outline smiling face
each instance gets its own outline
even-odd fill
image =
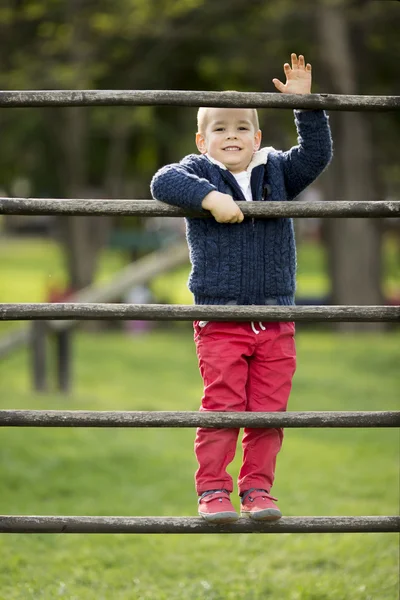
[[[207,153],[213,158],[224,164],[225,167],[233,173],[238,173],[245,170],[251,161],[254,152],[259,149],[261,141],[261,132],[258,127],[258,122],[255,111],[251,109],[209,108],[199,110],[199,131],[196,135],[196,144],[199,151],[203,154]]]

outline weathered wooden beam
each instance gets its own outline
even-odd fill
[[[4,303],[0,305],[0,321],[49,319],[54,320],[74,319],[85,320],[128,320],[190,321],[194,320],[233,321],[267,321],[358,322],[400,322],[400,306],[263,306],[179,305],[139,304],[78,303]]]
[[[101,216],[107,215],[153,217],[177,217],[192,216],[208,218],[212,214],[207,210],[192,212],[157,201],[145,199],[133,200],[102,200],[74,199],[6,198],[2,197],[0,201],[0,214],[17,215],[70,215],[80,216],[84,215]],[[307,202],[303,201],[289,202],[237,202],[245,217],[256,218],[287,217],[315,218],[344,217],[371,218],[400,216],[400,201],[329,201]]]
[[[338,411],[328,412],[244,412],[138,411],[79,411],[57,410],[0,410],[0,427],[87,427],[108,428],[112,427],[125,428],[181,428],[185,427],[224,428],[250,427],[255,428],[274,428],[278,427],[293,428],[369,428],[383,427],[387,428],[400,427],[400,411],[392,411],[342,412]]]
[[[147,255],[122,268],[109,280],[101,285],[93,284],[86,287],[73,294],[70,299],[71,302],[115,302],[125,295],[128,290],[137,285],[149,282],[156,276],[176,268],[189,262],[189,256],[186,242],[180,242],[168,247],[168,251],[162,248]],[[31,341],[31,328],[26,326],[19,329],[13,330],[0,338],[0,358]],[[48,321],[47,325],[50,331],[55,330],[59,332],[70,329],[78,325],[80,321]]]
[[[257,523],[247,518],[243,518],[233,524],[217,525],[212,525],[197,517],[165,517],[73,516],[16,516],[0,515],[0,533],[49,533],[53,534],[70,533],[99,533],[174,534],[185,534],[246,533],[374,533],[381,533],[385,532],[394,533],[400,531],[400,517],[388,516],[285,517],[275,522]]]
[[[228,107],[232,108],[239,107],[292,109],[315,109],[357,111],[379,111],[398,110],[400,106],[400,96],[380,96],[329,94],[308,94],[302,95],[259,92],[239,92],[164,90],[39,90],[27,91],[6,91],[0,92],[0,108],[23,107],[98,106],[139,106],[148,105]]]

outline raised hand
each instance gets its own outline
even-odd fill
[[[311,83],[312,79],[311,72],[311,64],[305,64],[305,60],[303,55],[299,55],[299,58],[295,53],[291,53],[291,57],[292,67],[287,63],[284,64],[284,72],[286,76],[286,84],[283,84],[280,80],[275,78],[272,80],[275,86],[280,92],[290,94],[306,94],[311,93]]]

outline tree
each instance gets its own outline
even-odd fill
[[[381,277],[381,231],[373,219],[330,219],[327,225],[328,246],[333,295],[332,299],[335,304],[374,305],[382,303]],[[331,197],[336,200],[377,200],[377,190],[376,179],[373,167],[373,146],[369,120],[365,113],[351,112],[341,112],[335,116],[334,138],[335,142],[335,157],[330,169],[329,187]],[[350,94],[357,94],[357,62],[351,47],[351,31],[347,14],[341,5],[322,2],[318,6],[317,12],[321,46],[321,50],[326,66],[326,81],[330,79],[335,93]],[[346,329],[355,329],[357,324],[343,324]]]
[[[323,4],[308,0],[300,3],[289,0],[269,4],[263,0],[130,0],[23,0],[0,7],[0,89],[225,89],[275,91],[272,81],[292,51],[304,53],[314,68],[313,92],[396,94],[397,57],[393,49],[398,40],[397,3],[331,0]],[[176,107],[97,108],[57,109],[8,109],[0,113],[3,151],[0,157],[0,185],[8,191],[17,175],[32,181],[32,195],[62,197],[148,197],[150,178],[157,168],[195,150],[193,128],[195,110]],[[377,199],[400,192],[400,169],[397,158],[400,121],[393,112],[368,118],[365,114],[330,113],[334,133],[335,159],[320,181],[330,185],[326,198]],[[380,242],[374,223],[342,220],[338,223],[325,221],[333,234],[329,236],[334,299],[338,303],[378,303]],[[99,251],[106,238],[111,219],[82,217],[60,220],[71,285],[77,288],[92,281]],[[291,111],[264,110],[259,112],[266,144],[286,149],[296,142]],[[362,51],[368,58],[355,66],[355,59]],[[360,240],[359,247],[348,246],[356,234]],[[357,267],[348,266],[347,256],[354,256]],[[373,284],[365,284],[371,267],[373,272]],[[372,182],[368,183],[364,173],[370,173]],[[355,282],[351,296],[348,282]],[[338,37],[332,38],[333,26]]]

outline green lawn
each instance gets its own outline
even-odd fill
[[[398,537],[394,534],[218,535],[0,535],[0,599],[137,600],[230,600],[270,598],[284,600],[398,600]],[[193,429],[7,429],[1,431],[0,444],[1,514],[108,515],[195,515],[197,510],[193,482]],[[40,408],[118,410],[197,410],[202,387],[189,328],[173,332],[155,331],[141,338],[117,333],[78,333],[75,338],[74,389],[69,398],[53,392],[45,397],[30,393],[27,352],[21,351],[0,362],[0,408]],[[396,515],[399,507],[399,436],[396,430],[287,429],[278,465],[275,492],[284,515]],[[290,410],[386,410],[399,408],[400,337],[397,333],[346,335],[300,331],[297,336],[298,362]],[[239,466],[239,455],[230,469],[235,477]]]
[[[49,239],[35,238],[4,238],[0,238],[0,302],[46,302],[50,288],[63,288],[67,282],[60,245]],[[326,265],[327,261],[324,249],[320,244],[306,242],[298,245],[298,271],[297,284],[298,296],[321,297],[329,293],[330,285]],[[158,277],[152,284],[152,288],[157,298],[173,303],[192,304],[192,297],[186,286],[190,267],[184,267],[171,273]],[[400,292],[400,262],[398,256],[399,248],[394,236],[387,235],[384,242],[383,285],[385,294],[391,297],[398,296]],[[126,264],[128,258],[116,250],[106,249],[101,253],[96,283],[108,280],[115,272]],[[1,327],[9,326],[1,323]]]
[[[51,599],[85,600],[265,600],[398,600],[398,538],[393,534],[243,535],[0,535],[0,600]],[[197,510],[194,483],[193,429],[6,429],[0,431],[0,513],[50,515],[195,515]],[[27,408],[115,410],[197,410],[202,388],[189,326],[181,324],[179,328],[136,337],[121,333],[77,333],[74,344],[74,388],[69,398],[54,392],[42,397],[30,392],[29,355],[24,349],[0,361],[0,408]],[[396,430],[286,429],[283,451],[279,458],[274,492],[285,515],[393,515],[399,511],[399,436]],[[386,410],[399,408],[400,333],[340,335],[298,328],[298,364],[290,410]],[[0,302],[45,301],[48,288],[66,283],[60,250],[52,241],[0,239]],[[325,258],[320,247],[308,244],[299,248],[299,291],[306,295],[325,294],[330,286],[324,271]],[[192,303],[186,288],[187,268],[155,281],[153,291],[168,302]],[[123,263],[122,255],[107,250],[102,254],[97,281],[108,279]],[[386,286],[394,291],[398,282],[395,246],[389,245],[386,254]],[[0,323],[0,334],[17,323]],[[230,472],[238,474],[239,452]]]
[[[297,276],[297,298],[322,298],[330,293],[330,282],[327,267],[327,258],[325,248],[320,244],[307,241],[299,244],[297,248],[297,261],[298,265]],[[395,236],[389,234],[384,237],[383,248],[382,281],[383,294],[387,298],[400,298],[400,265],[399,254],[400,248],[399,243]],[[167,302],[187,304],[192,303],[191,295],[186,288],[186,284],[190,269],[182,268],[174,273],[158,277],[153,284],[153,289],[157,295],[166,298]]]

